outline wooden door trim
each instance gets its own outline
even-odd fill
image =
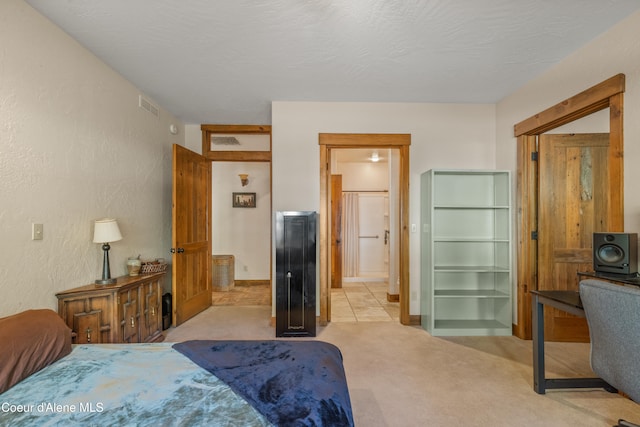
[[[625,74],[618,74],[584,91],[514,125],[514,134],[517,138],[517,193],[516,198],[517,210],[517,275],[518,307],[517,325],[514,325],[514,334],[523,339],[531,339],[531,297],[528,291],[537,288],[537,247],[530,234],[537,229],[537,186],[538,178],[537,163],[531,160],[531,153],[535,151],[536,136],[606,108],[610,108],[609,121],[610,142],[609,147],[609,182],[617,186],[610,189],[609,212],[622,212],[619,217],[609,219],[608,229],[612,231],[622,231],[624,222],[623,135],[623,93],[625,89]]]
[[[202,155],[212,161],[227,161],[250,162],[271,162],[272,144],[271,133],[272,127],[269,125],[223,125],[201,124],[202,138]],[[211,150],[211,136],[215,134],[262,134],[269,135],[269,151],[242,151],[238,150],[222,151],[215,151]]]
[[[339,134],[319,133],[320,157],[320,204],[319,227],[320,255],[319,279],[320,289],[320,325],[326,325],[329,319],[330,307],[329,289],[330,283],[330,230],[329,226],[330,216],[330,150],[337,148],[360,148],[371,147],[380,149],[389,148],[399,149],[400,162],[399,197],[399,218],[400,224],[399,235],[400,323],[404,325],[411,324],[409,309],[410,298],[409,269],[410,262],[409,253],[409,149],[411,142],[411,134]]]
[[[609,107],[612,98],[617,96],[625,91],[625,74],[618,74],[576,95],[561,102],[514,125],[514,136],[541,134],[553,129]]]

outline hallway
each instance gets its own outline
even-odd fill
[[[387,302],[387,294],[388,286],[386,282],[343,282],[343,288],[331,288],[331,322],[360,322],[383,321],[392,321],[399,322],[399,302]]]

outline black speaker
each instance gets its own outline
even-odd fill
[[[637,233],[593,233],[593,267],[596,272],[602,272],[629,275],[635,275],[638,271],[637,248]]]

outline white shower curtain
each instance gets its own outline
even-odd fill
[[[343,277],[355,277],[358,273],[359,228],[358,225],[359,221],[358,198],[358,193],[343,193],[343,221],[342,225],[343,239]]]

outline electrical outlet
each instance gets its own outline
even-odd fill
[[[32,226],[32,240],[43,240],[43,232],[44,232],[43,228],[43,224],[39,224],[33,223]]]

